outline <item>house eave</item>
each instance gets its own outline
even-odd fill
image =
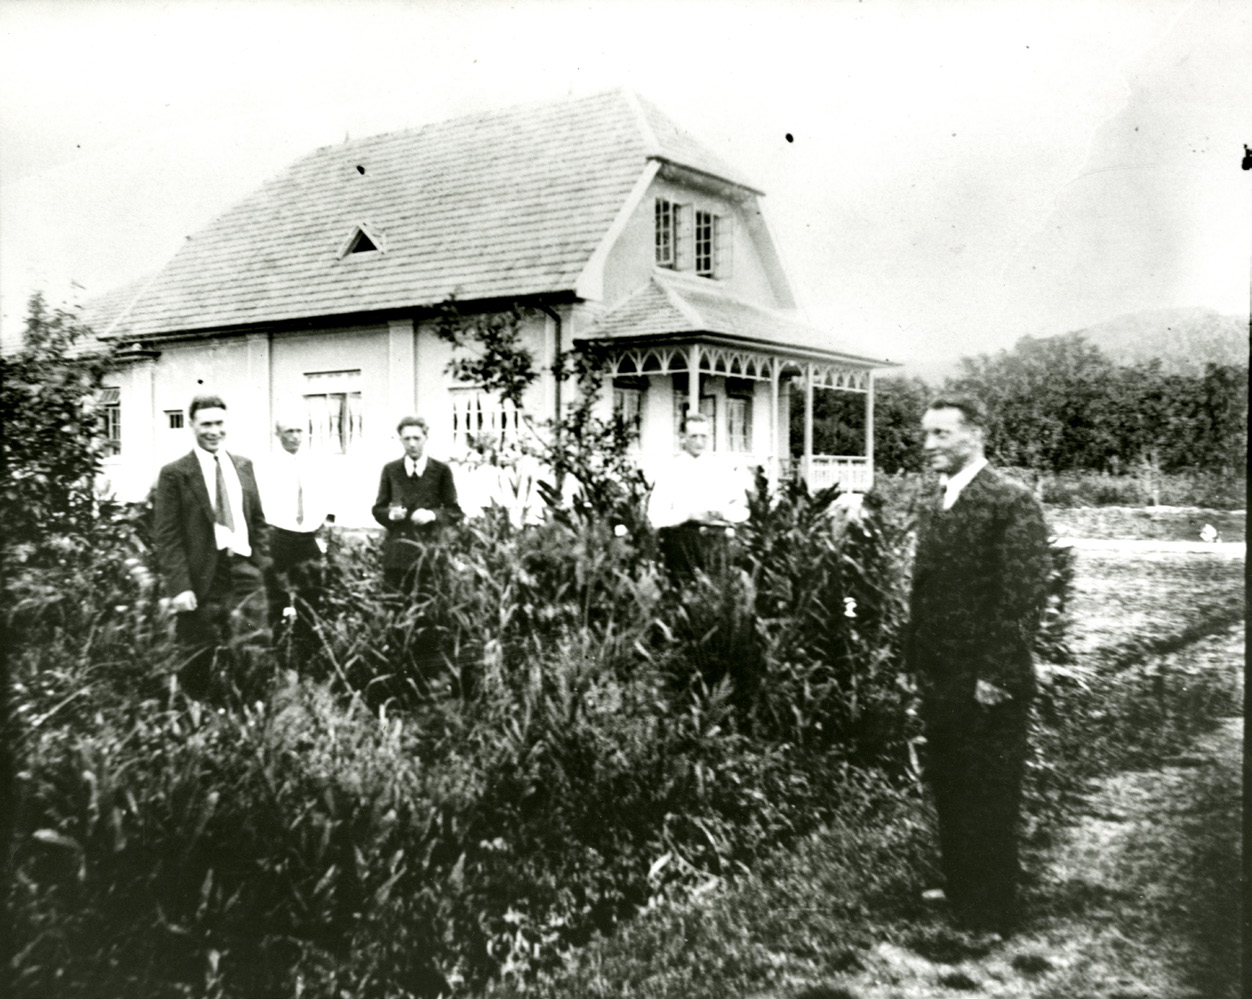
[[[197,327],[184,327],[156,332],[139,332],[115,331],[99,339],[114,341],[151,343],[193,339],[212,339],[236,337],[257,333],[302,332],[321,329],[380,325],[394,320],[411,319],[418,321],[436,316],[444,305],[448,304],[446,300],[439,303],[426,303],[382,309],[320,314],[311,316],[262,319],[244,323]],[[582,300],[573,289],[506,297],[456,300],[457,309],[466,315],[502,311],[515,306],[527,307],[541,305],[556,306],[576,303]]]
[[[746,336],[705,331],[695,331],[625,337],[588,337],[576,338],[576,342],[584,342],[601,346],[628,349],[658,345],[701,344],[753,349],[801,361],[836,362],[870,370],[902,367],[902,363],[839,351],[830,351],[819,348],[789,345],[775,341]]]

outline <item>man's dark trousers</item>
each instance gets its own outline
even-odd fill
[[[929,506],[921,516],[911,601],[907,654],[920,683],[927,744],[925,776],[934,794],[947,896],[959,920],[975,928],[1005,932],[1013,928],[1018,877],[1017,827],[1025,768],[1027,725],[1035,686],[1032,647],[1045,600],[1050,559],[1042,510],[1028,491],[986,467],[972,479],[948,512]],[[975,694],[980,680],[1009,696],[994,706],[979,703]]]
[[[296,661],[293,665],[305,663],[316,647],[316,631],[313,618],[320,613],[325,576],[325,557],[317,543],[317,532],[296,532],[270,525],[271,580],[270,585],[270,622],[275,632],[276,644],[282,645],[285,638],[287,649]],[[294,622],[284,623],[283,612],[288,605],[297,610]]]

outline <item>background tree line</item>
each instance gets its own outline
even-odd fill
[[[918,377],[892,376],[876,379],[875,426],[875,464],[885,472],[922,470],[919,423],[928,400],[942,393],[967,392],[982,398],[989,406],[988,452],[993,461],[1038,472],[1095,471],[1117,474],[1146,465],[1162,471],[1200,470],[1242,475],[1247,466],[1248,367],[1208,362],[1202,375],[1169,372],[1159,358],[1120,366],[1079,333],[1056,337],[1020,339],[1012,349],[961,358],[959,372],[937,387]],[[864,435],[864,403],[860,396],[820,391],[815,398],[814,450],[819,454],[862,454]],[[803,396],[793,393],[792,448],[803,447]]]

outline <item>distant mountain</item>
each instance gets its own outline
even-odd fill
[[[1164,372],[1191,375],[1202,375],[1208,362],[1247,366],[1249,355],[1249,331],[1247,318],[1223,315],[1205,308],[1179,308],[1128,314],[1066,335],[1082,334],[1089,343],[1099,347],[1115,364],[1128,365],[1160,357]]]

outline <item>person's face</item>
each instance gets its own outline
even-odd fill
[[[427,434],[418,426],[405,426],[400,433],[400,439],[407,457],[415,462],[422,457]]]
[[[924,456],[931,469],[942,474],[952,475],[962,470],[982,453],[983,435],[980,429],[968,424],[961,410],[955,408],[927,409],[922,420]]]
[[[693,456],[698,456],[706,450],[710,439],[709,428],[706,422],[694,421],[688,425],[682,439],[682,447]]]
[[[289,453],[296,454],[300,449],[303,443],[305,431],[303,427],[297,424],[279,423],[276,430],[277,435],[284,450]]]
[[[211,453],[216,453],[226,435],[226,410],[219,407],[210,407],[197,410],[191,421],[193,433],[198,446]]]

